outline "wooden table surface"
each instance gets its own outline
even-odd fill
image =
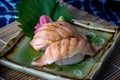
[[[95,80],[120,80],[120,50],[119,52],[120,48],[120,43],[118,43],[115,47],[115,48],[111,54],[108,59],[104,64],[102,69],[101,69],[99,74],[96,76]],[[34,76],[20,72],[13,70],[2,65],[0,65],[0,77],[3,77],[5,80],[44,80],[44,79]],[[78,9],[69,5],[68,4],[68,8],[71,12],[75,19],[77,19],[86,21],[90,21],[103,25],[110,27],[108,26],[116,26],[104,20],[94,16],[84,11],[81,11]],[[12,37],[18,30],[19,32],[19,28],[17,27],[18,23],[17,22],[13,22],[13,23],[9,25],[2,28],[0,28],[0,51],[3,47],[5,45],[1,42],[6,42],[10,40],[11,39],[11,35]],[[1,80],[3,79],[0,78],[0,79]],[[1,41],[2,40],[4,41]]]

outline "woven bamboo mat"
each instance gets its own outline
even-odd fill
[[[115,48],[111,54],[108,58],[103,65],[103,67],[100,71],[100,73],[93,79],[98,80],[120,80],[120,43],[118,43],[115,47]],[[0,77],[2,77],[6,80],[44,80],[44,79],[34,76],[22,73],[8,68],[4,66],[0,65]],[[100,19],[84,11],[79,11],[81,10],[77,9],[76,8],[69,5],[68,4],[68,8],[69,8],[71,12],[74,17],[75,18],[81,20],[88,21],[90,21],[103,25],[110,27],[108,26],[116,26],[114,25],[113,25],[110,23],[102,19]],[[17,22],[13,22],[13,23],[0,29],[0,50],[3,49],[4,45],[20,30],[17,25],[19,24]]]

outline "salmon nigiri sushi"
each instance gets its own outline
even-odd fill
[[[100,48],[92,46],[89,45],[86,39],[82,38],[79,40],[76,39],[78,38],[66,38],[68,39],[63,39],[59,41],[54,42],[54,43],[49,46],[48,47],[45,51],[44,55],[40,58],[39,58],[33,62],[32,61],[32,65],[38,66],[42,66],[54,63],[55,62],[56,64],[61,66],[62,65],[74,64],[79,62],[83,60],[86,54],[87,55],[93,56]],[[97,49],[94,49],[95,48]]]
[[[51,22],[53,23],[48,23],[43,26],[43,27],[38,30],[38,31],[35,35],[33,39],[30,43],[31,46],[37,51],[44,49],[45,51],[43,56],[39,58],[32,62],[32,65],[38,66],[42,67],[41,66],[49,65],[53,63],[54,63],[61,66],[64,65],[68,65],[77,63],[83,60],[85,56],[85,55],[94,56],[98,51],[99,49],[100,51],[101,46],[90,45],[85,34],[86,33],[81,32],[81,33],[76,30],[75,28],[71,27],[71,24],[64,22]]]

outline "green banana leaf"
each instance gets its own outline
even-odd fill
[[[61,4],[57,1],[59,0],[20,0],[17,6],[17,9],[18,13],[17,13],[19,17],[18,16],[17,21],[21,23],[22,24],[18,26],[21,28],[22,28],[22,29],[26,35],[27,36],[31,38],[33,37],[34,33],[34,25],[35,27],[38,22],[39,24],[39,17],[42,15],[46,15],[50,16],[53,21],[55,21],[61,16],[63,16],[65,20],[65,21],[70,22],[71,22],[72,18],[72,15],[71,15],[69,10],[63,5],[59,5]]]
[[[26,36],[22,37],[18,43],[18,44],[15,45],[14,48],[5,55],[3,60],[8,60],[8,62],[12,62],[12,63],[20,66],[24,66],[19,69],[17,69],[18,70],[30,74],[34,75],[48,79],[55,80],[53,79],[58,79],[62,80],[63,78],[68,79],[91,79],[92,75],[93,77],[95,72],[99,69],[102,62],[106,55],[110,54],[110,52],[108,51],[112,50],[113,46],[113,44],[110,44],[112,40],[113,41],[115,42],[118,38],[116,40],[116,38],[118,35],[117,29],[114,29],[114,32],[106,32],[106,31],[90,29],[86,28],[76,25],[72,24],[73,26],[73,27],[77,28],[77,30],[81,32],[81,31],[86,33],[86,35],[90,44],[94,44],[102,46],[102,49],[93,57],[86,56],[84,60],[83,61],[78,63],[78,64],[62,66],[57,66],[56,64],[52,64],[44,67],[36,67],[31,65],[31,62],[35,59],[42,56],[45,53],[41,51],[39,52],[35,51],[29,44],[29,43],[31,40],[32,39]],[[1,61],[2,64],[12,68],[16,68],[17,67],[13,65],[9,65],[9,63],[5,63]],[[25,69],[24,67],[32,69],[36,71],[32,72],[31,70],[29,73],[29,69]],[[55,76],[53,77],[44,75],[47,73],[53,75]],[[41,74],[40,75],[37,71],[46,72],[46,73]],[[96,27],[96,25],[93,26]],[[57,78],[55,77],[56,75],[57,77]],[[100,28],[100,25],[99,26]]]

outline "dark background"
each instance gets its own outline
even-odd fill
[[[81,10],[89,12],[90,14],[94,14],[93,15],[106,20],[109,22],[113,23],[111,24],[115,24],[119,26],[120,26],[120,0],[64,0],[65,2],[74,6],[80,9]],[[16,17],[17,19],[16,12],[17,12],[16,9],[16,3],[19,1],[17,0],[0,0],[0,27],[6,26],[5,25],[10,23],[14,21],[15,19]]]

